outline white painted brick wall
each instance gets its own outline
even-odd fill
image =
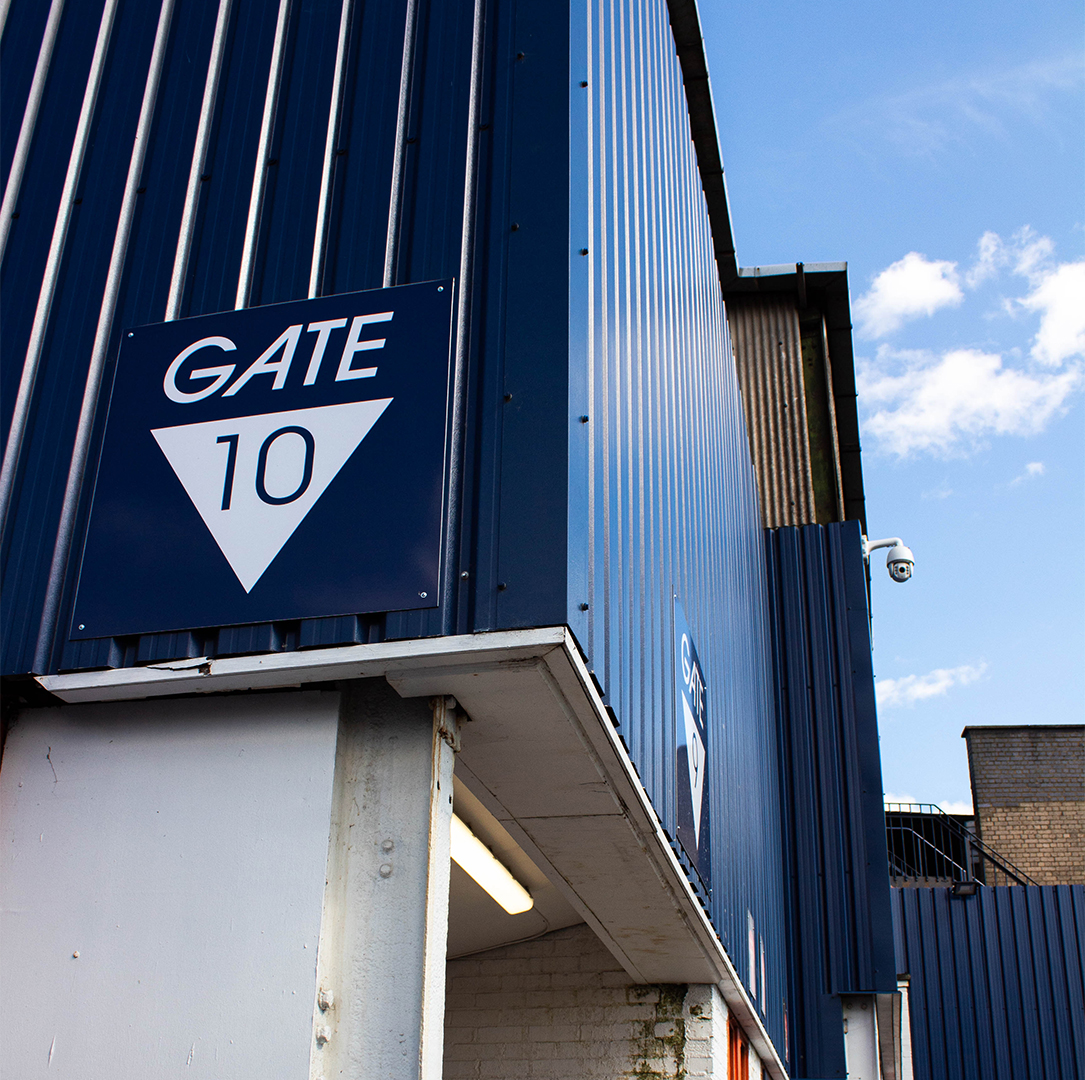
[[[535,940],[448,962],[446,996],[445,1080],[644,1080],[670,1080],[682,1076],[690,1080],[727,1080],[727,1008],[714,986],[669,987],[635,985],[587,925],[578,925]],[[751,1080],[762,1075],[755,1054],[751,1054]]]

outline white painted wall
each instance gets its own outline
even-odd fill
[[[841,995],[842,1006],[847,1080],[880,1080],[881,1074],[879,1063],[877,1019],[874,994],[862,995]]]
[[[308,1070],[337,723],[338,693],[283,693],[27,710],[8,733],[0,779],[0,1074],[13,1080],[115,1080],[124,1077],[212,1080],[305,1077]]]

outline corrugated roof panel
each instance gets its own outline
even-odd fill
[[[795,303],[788,298],[730,299],[728,309],[750,437],[750,447],[757,472],[762,501],[763,520],[766,527],[809,524],[816,520],[813,483],[808,437],[800,327]]]

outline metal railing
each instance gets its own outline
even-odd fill
[[[935,804],[885,803],[887,843],[891,876],[894,886],[918,885],[947,886],[957,883],[1034,885],[1038,883],[1022,870],[1014,865],[981,840],[958,816],[947,814]]]

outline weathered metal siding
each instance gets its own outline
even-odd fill
[[[782,806],[788,873],[788,931],[793,944],[794,1070],[798,1076],[846,1076],[839,994],[889,992],[896,990],[885,831],[864,561],[858,522],[777,529],[766,534],[772,615],[775,634],[775,675],[779,717]]]
[[[769,528],[810,523],[816,520],[813,479],[811,465],[800,327],[796,304],[789,299],[756,299],[729,302],[728,311],[749,431],[751,453],[757,470],[765,526]]]
[[[706,207],[679,65],[664,0],[605,0],[580,6],[582,22],[573,24],[573,65],[572,140],[570,414],[584,419],[570,428],[570,624],[579,636],[649,794],[672,838],[676,833],[674,598],[682,602],[708,682],[712,895],[706,899],[723,942],[755,998],[783,1058],[786,997],[776,750],[760,511]],[[751,972],[747,944],[748,911],[766,952],[766,997],[760,971]]]
[[[948,888],[893,889],[893,911],[898,969],[909,975],[913,1066],[916,1080],[1076,1080],[1085,1074],[1085,885],[981,887],[974,896],[954,898]]]

